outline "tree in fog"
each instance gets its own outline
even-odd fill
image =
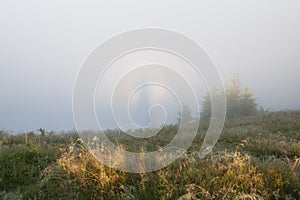
[[[210,119],[211,115],[211,99],[214,99],[215,102],[219,102],[220,100],[220,96],[224,95],[216,89],[213,89],[209,92],[207,92],[203,99],[202,104],[202,110],[200,114],[200,117],[203,119]]]
[[[227,96],[227,110],[226,117],[231,118],[232,118],[236,117],[240,115],[240,79],[238,74],[234,74],[234,75],[229,86],[228,85],[226,90]]]
[[[179,114],[179,118],[177,118],[177,122],[179,125],[181,121],[182,124],[187,124],[193,121],[194,119],[192,115],[192,112],[189,106],[185,104],[184,103],[181,107],[181,111],[177,114]]]
[[[227,105],[226,117],[230,119],[233,118],[244,116],[250,116],[254,115],[258,113],[257,106],[253,93],[251,93],[248,87],[244,88],[242,92],[241,93],[240,84],[240,79],[238,74],[235,74],[231,80],[231,83],[226,87]],[[211,98],[214,98],[214,101],[218,102],[218,97],[222,95],[221,93],[215,90],[210,93],[207,93],[204,97],[202,103],[202,107],[201,118],[204,119],[209,119],[211,116]]]
[[[211,97],[209,92],[207,92],[203,99],[202,104],[202,111],[200,115],[201,119],[210,119],[211,115]]]
[[[241,95],[240,104],[240,115],[245,116],[249,116],[254,115],[258,113],[257,106],[256,102],[255,101],[254,94],[250,92],[248,87],[245,87]]]

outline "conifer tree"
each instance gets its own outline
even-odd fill
[[[240,114],[243,116],[249,116],[257,114],[258,110],[257,109],[257,104],[255,102],[254,94],[250,92],[248,87],[245,87],[241,95],[240,104]]]
[[[258,114],[257,105],[255,101],[254,94],[250,92],[249,88],[247,87],[243,89],[242,93],[241,94],[240,83],[240,79],[238,74],[235,74],[231,80],[231,84],[226,87],[227,105],[226,117],[230,119],[245,116],[249,116]],[[201,118],[204,119],[210,119],[211,115],[211,98],[214,98],[214,102],[218,102],[218,97],[222,95],[221,93],[216,90],[214,90],[204,96],[202,103],[202,107]]]
[[[226,115],[228,118],[232,118],[240,116],[240,79],[238,74],[234,74],[233,79],[232,77],[231,83],[227,89],[227,113]]]
[[[178,125],[181,121],[183,124],[187,124],[193,121],[194,118],[193,118],[191,109],[190,109],[188,105],[184,104],[183,104],[181,108],[181,112],[178,113],[180,117],[178,118],[177,119],[177,120]]]

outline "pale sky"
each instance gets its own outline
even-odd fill
[[[51,130],[70,130],[74,128],[72,112],[72,97],[73,85],[82,64],[90,53],[96,47],[116,34],[134,29],[148,27],[164,28],[176,31],[188,36],[205,48],[207,52],[218,68],[226,83],[235,72],[240,74],[241,81],[243,86],[249,86],[251,91],[254,92],[258,103],[266,109],[276,110],[287,109],[300,109],[300,37],[300,1],[296,0],[269,1],[248,0],[242,1],[201,1],[197,0],[185,1],[168,0],[162,1],[155,0],[147,1],[135,0],[121,1],[77,1],[71,0],[29,1],[0,0],[0,9],[0,129],[16,131],[23,131],[34,130],[41,127]]]

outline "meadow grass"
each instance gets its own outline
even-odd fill
[[[198,159],[197,152],[200,148],[206,128],[205,123],[201,124],[198,133],[192,145],[184,155],[169,166],[155,172],[135,174],[122,172],[105,166],[89,153],[76,133],[39,135],[31,133],[22,134],[13,136],[0,131],[0,199],[151,199],[272,199],[300,199],[300,111],[281,111],[248,118],[238,119],[227,121],[221,136],[213,152],[202,159]],[[119,132],[113,130],[106,133],[111,140],[123,148],[133,151],[151,151],[162,147],[173,137],[177,130],[176,126],[171,125],[164,128],[156,137],[143,140],[139,140],[132,138],[121,138]]]

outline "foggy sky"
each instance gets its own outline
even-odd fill
[[[295,0],[269,1],[197,1],[160,1],[156,0],[146,1],[135,0],[127,1],[38,1],[29,0],[27,1],[1,0],[0,6],[0,129],[18,131],[34,130],[41,127],[51,130],[69,130],[74,128],[72,113],[72,97],[73,85],[82,64],[92,50],[111,37],[121,32],[144,27],[155,27],[173,30],[186,35],[204,47],[218,68],[225,81],[228,82],[233,73],[239,73],[242,86],[248,86],[255,95],[258,103],[266,109],[276,110],[287,109],[300,109],[300,54],[300,22],[300,2]]]

